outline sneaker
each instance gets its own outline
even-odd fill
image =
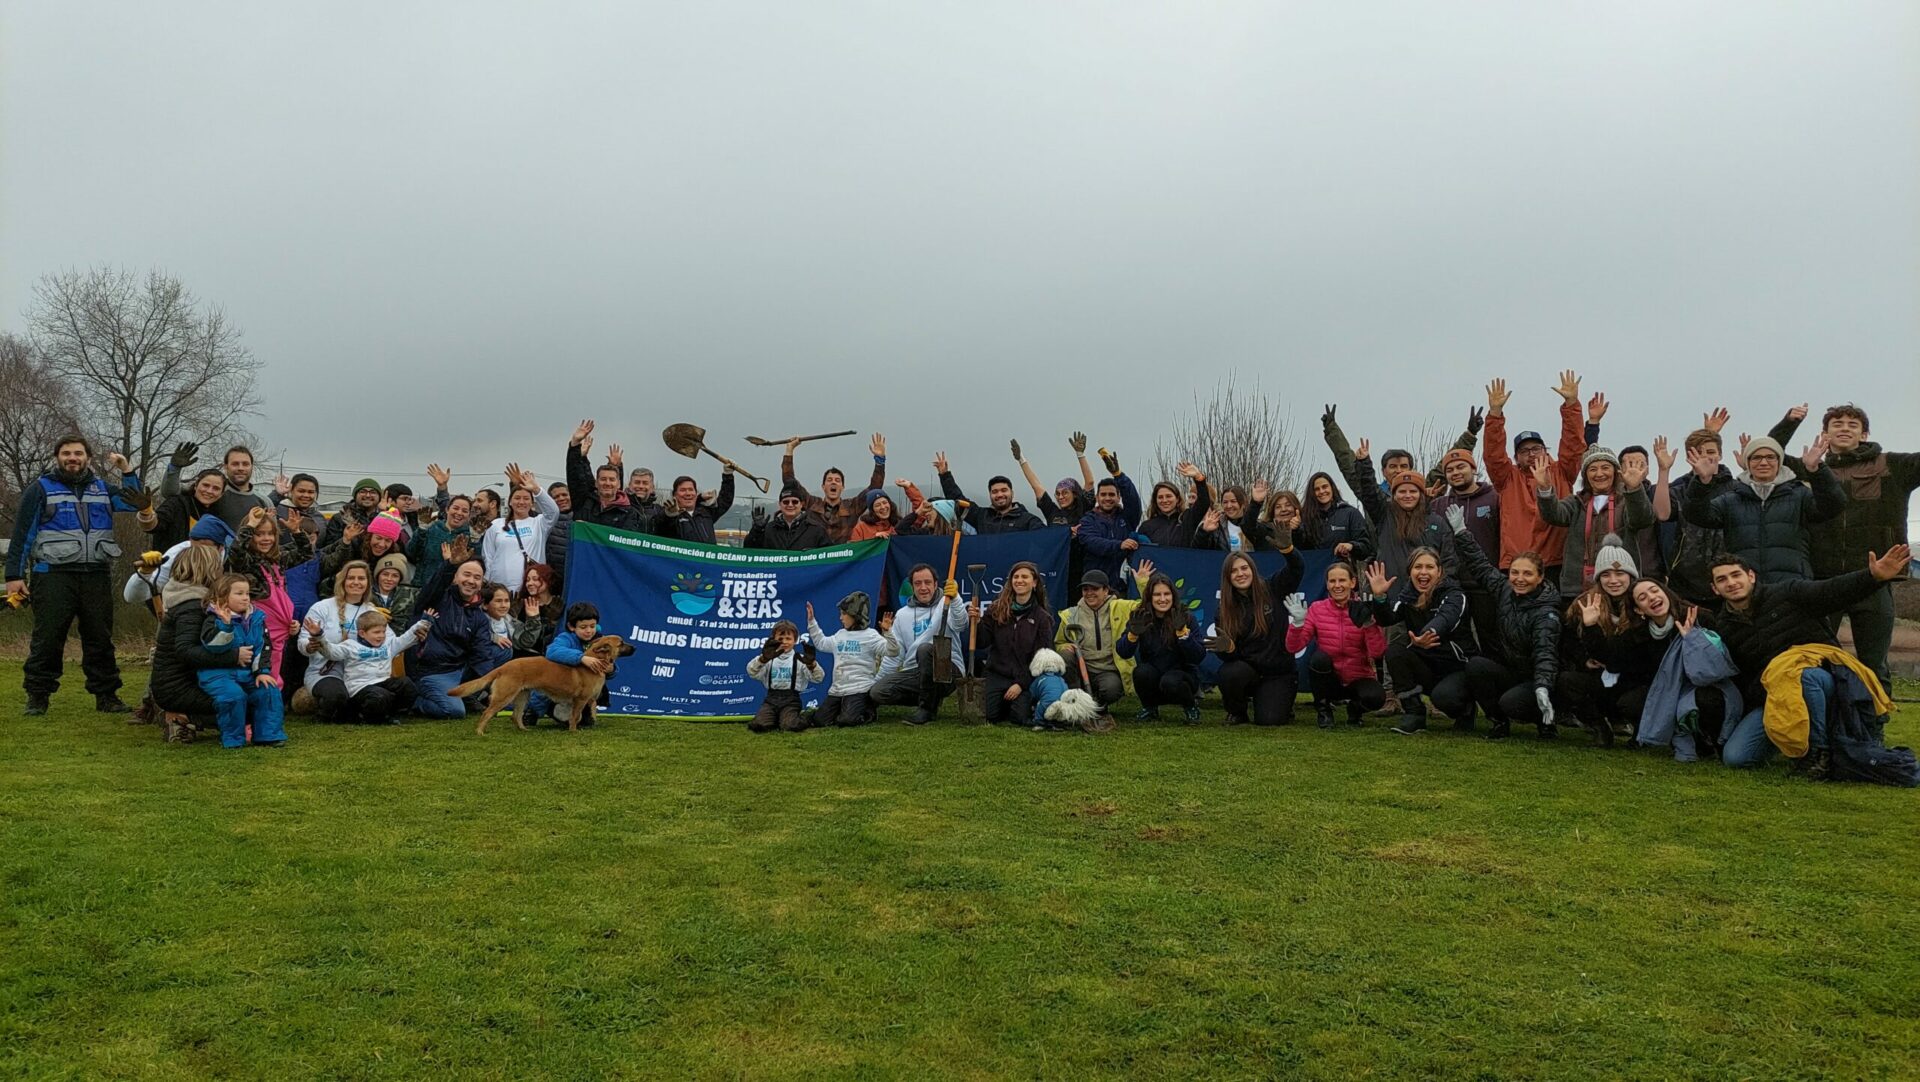
[[[96,711],[101,713],[120,714],[126,714],[131,713],[133,708],[127,704],[115,693],[109,693],[102,695],[96,696]]]
[[[1200,710],[1197,705],[1184,708],[1184,718],[1187,723],[1195,723],[1199,721],[1200,717]]]
[[[23,712],[24,716],[43,716],[47,714],[49,707],[49,697],[44,695],[37,696],[29,695]]]
[[[1392,727],[1392,732],[1408,735],[1425,732],[1427,727],[1427,717],[1423,714],[1405,714],[1397,725]]]
[[[1320,729],[1329,730],[1334,727],[1335,722],[1332,708],[1330,704],[1323,702],[1316,702],[1314,705],[1317,725]]]
[[[917,708],[912,713],[902,720],[905,724],[918,726],[928,724],[932,719],[931,712],[923,708]]]
[[[1158,710],[1149,708],[1142,708],[1135,713],[1134,718],[1135,721],[1143,721],[1158,720]]]

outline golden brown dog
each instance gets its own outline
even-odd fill
[[[568,702],[571,706],[568,728],[573,732],[599,698],[606,676],[583,666],[564,665],[539,657],[528,657],[507,662],[481,677],[454,687],[449,694],[455,698],[464,698],[484,688],[493,688],[488,703],[479,716],[475,733],[484,734],[491,717],[512,704],[515,726],[525,730],[524,714],[531,691],[543,692],[556,703]],[[595,637],[586,649],[585,656],[607,662],[610,668],[619,657],[633,655],[635,648],[614,634]]]

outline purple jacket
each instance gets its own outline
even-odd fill
[[[1475,490],[1464,496],[1456,495],[1450,487],[1442,496],[1432,499],[1430,507],[1433,512],[1444,517],[1447,507],[1460,506],[1466,515],[1466,528],[1483,552],[1498,552],[1500,543],[1500,498],[1498,490],[1487,481],[1477,481]],[[1474,585],[1462,580],[1464,588],[1474,589]]]

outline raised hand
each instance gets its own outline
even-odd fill
[[[1111,475],[1117,476],[1122,472],[1117,455],[1103,447],[1098,450],[1099,456]]]
[[[1673,467],[1677,457],[1670,447],[1667,438],[1663,435],[1656,438],[1653,447],[1654,456],[1660,470],[1663,475]]]
[[[1194,463],[1184,460],[1176,465],[1175,472],[1180,475],[1191,480],[1199,481],[1204,479],[1204,475]]]
[[[1693,447],[1687,447],[1685,451],[1690,469],[1698,479],[1704,482],[1711,482],[1716,475],[1716,466],[1706,453]]]
[[[1555,490],[1552,474],[1553,464],[1551,460],[1542,458],[1531,467],[1531,472],[1536,489],[1543,492]]]
[[[1010,448],[1012,456],[1017,462],[1024,462],[1024,460],[1018,439],[1010,439]]]
[[[429,463],[426,468],[427,475],[436,483],[437,488],[444,488],[448,485],[451,475],[450,471],[436,463]]]
[[[1387,577],[1385,563],[1378,561],[1374,561],[1367,565],[1366,572],[1370,590],[1375,596],[1385,595],[1397,579]]]
[[[1698,611],[1698,607],[1694,605],[1688,605],[1683,619],[1679,621],[1678,626],[1679,633],[1683,637],[1692,631],[1696,622]]]
[[[323,626],[316,618],[308,617],[303,620],[302,625],[303,629],[311,636],[320,636],[323,632]]]
[[[1354,450],[1356,460],[1370,460],[1370,440],[1366,438],[1362,438]]]
[[[1074,431],[1070,436],[1068,441],[1071,449],[1079,456],[1083,457],[1088,445],[1088,440],[1085,434],[1079,431]]]
[[[112,452],[107,456],[109,466],[117,472],[125,474],[130,465],[128,459],[122,454],[118,452]]]
[[[793,457],[798,447],[803,440],[799,437],[793,437],[784,442],[784,455],[789,458]]]
[[[1592,423],[1599,423],[1608,411],[1609,404],[1604,394],[1596,392],[1589,399],[1587,407],[1587,420]]]
[[[528,596],[523,599],[523,604],[525,613],[529,618],[539,616],[541,608],[540,602],[532,596]]]
[[[1721,431],[1730,419],[1730,412],[1724,407],[1717,407],[1703,414],[1702,427],[1717,434]]]
[[[590,459],[591,451],[594,441],[593,436],[588,436],[580,443],[580,450],[582,457]]]
[[[1641,465],[1622,465],[1619,472],[1623,492],[1640,488],[1645,481],[1646,473],[1645,467]]]
[[[1786,415],[1788,419],[1797,423],[1803,421],[1807,417],[1809,410],[1809,404],[1804,402],[1789,409]]]
[[[471,551],[467,533],[461,533],[451,540],[449,559],[456,564],[464,562],[469,556]]]
[[[590,419],[582,419],[576,427],[570,438],[570,444],[578,446],[590,436],[595,427],[595,422]]]
[[[1255,502],[1264,503],[1271,490],[1270,482],[1265,479],[1255,480],[1250,489],[1249,496]]]
[[[869,447],[870,454],[875,458],[884,459],[887,453],[887,445],[885,435],[875,432],[870,438]]]
[[[1284,606],[1290,617],[1291,622],[1296,626],[1304,626],[1306,621],[1307,605],[1304,593],[1296,592],[1287,596],[1284,600]]]
[[[1737,465],[1744,469],[1746,468],[1746,453],[1752,437],[1746,433],[1741,433],[1738,438],[1738,447],[1734,456]]]
[[[1449,505],[1445,511],[1445,517],[1451,531],[1455,533],[1465,532],[1466,527],[1466,517],[1464,509],[1457,505]]]
[[[365,532],[365,525],[350,516],[343,530],[341,539],[342,543],[350,543],[356,539]]]
[[[1817,435],[1812,444],[1804,448],[1801,458],[1802,464],[1809,473],[1817,472],[1820,468],[1822,460],[1829,449],[1830,443],[1828,436],[1823,431]]]
[[[1155,566],[1151,560],[1142,558],[1134,570],[1134,575],[1138,583],[1144,586],[1152,576]]]
[[[1560,382],[1554,389],[1565,401],[1577,404],[1579,400],[1580,379],[1574,370],[1563,370],[1560,374]]]
[[[1890,582],[1904,575],[1911,558],[1910,547],[1906,544],[1895,544],[1883,556],[1869,552],[1869,569],[1875,579],[1884,582]]]
[[[291,485],[291,479],[285,473],[278,473],[273,480],[273,487],[275,492],[284,497],[290,493]]]
[[[622,476],[624,477],[624,463],[623,450],[619,444],[609,444],[607,458],[608,464],[623,470]]]
[[[1215,532],[1219,530],[1223,522],[1224,517],[1219,508],[1215,507],[1209,509],[1203,516],[1199,528],[1204,532]]]
[[[1503,378],[1495,378],[1486,387],[1489,414],[1498,416],[1503,413],[1504,406],[1510,398],[1510,393],[1507,389]]]
[[[948,472],[948,460],[943,451],[935,453],[932,464],[937,473],[944,474]]]
[[[1582,595],[1578,602],[1583,625],[1588,627],[1597,626],[1605,613],[1605,603],[1597,592]]]
[[[151,509],[153,500],[153,492],[144,488],[137,489],[129,488],[123,492],[123,497],[129,505],[133,507],[136,512],[145,512]]]
[[[1323,404],[1323,413],[1320,419],[1324,427],[1337,423],[1336,412],[1337,414],[1337,404]]]
[[[176,446],[170,457],[170,465],[178,469],[182,469],[192,464],[197,456],[198,444],[193,442],[182,442]]]
[[[894,621],[894,610],[888,609],[881,611],[876,621],[876,628],[884,634],[889,633]]]
[[[517,463],[508,463],[504,472],[510,487],[521,487],[522,472]]]
[[[1484,410],[1480,407],[1471,407],[1466,429],[1469,433],[1477,435],[1482,429],[1484,425]]]

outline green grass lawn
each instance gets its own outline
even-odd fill
[[[1493,745],[1467,736],[1314,729],[1126,724],[1106,738],[939,723],[753,737],[742,726],[612,719],[579,734],[417,722],[395,730],[293,724],[284,750],[161,746],[153,730],[92,713],[74,685],[46,719],[21,719],[18,662],[0,662],[0,1075],[38,1077],[781,1077],[1914,1078],[1920,1043],[1920,859],[1914,847],[1915,792],[1801,781],[1588,746],[1584,737]],[[1910,705],[1889,734],[1919,738]]]

